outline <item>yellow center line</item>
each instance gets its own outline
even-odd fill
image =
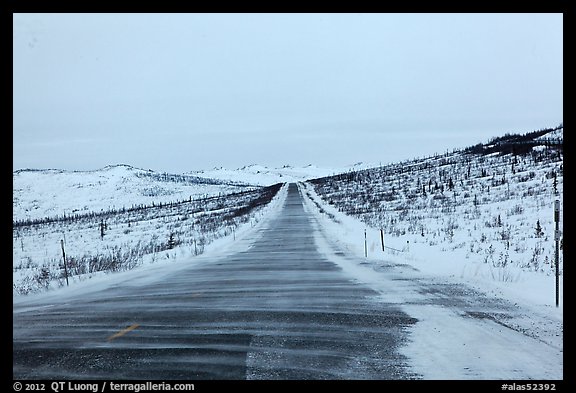
[[[116,338],[120,337],[133,330],[139,327],[139,324],[134,324],[120,331],[109,337],[108,337],[107,341],[111,341]]]

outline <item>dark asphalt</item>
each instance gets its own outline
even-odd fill
[[[281,213],[261,230],[260,237],[249,250],[224,257],[207,258],[201,263],[159,277],[155,282],[138,285],[117,285],[102,291],[44,307],[24,308],[14,304],[13,323],[13,378],[18,379],[187,379],[410,379],[419,377],[409,373],[405,358],[397,351],[405,339],[407,327],[416,321],[392,305],[377,300],[378,293],[346,276],[338,266],[323,257],[316,249],[310,215],[305,212],[297,185],[290,183],[286,203]],[[133,328],[111,339],[109,338],[129,327]]]

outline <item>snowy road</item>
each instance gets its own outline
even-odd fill
[[[490,300],[467,288],[431,280],[406,267],[383,264],[375,274],[367,274],[323,236],[321,228],[295,184],[290,184],[284,209],[265,225],[249,249],[231,255],[204,258],[201,262],[169,271],[153,280],[120,282],[102,291],[93,291],[65,300],[26,300],[15,302],[13,309],[13,373],[15,379],[63,378],[70,379],[393,379],[447,378],[462,379],[562,379],[562,350],[547,340],[531,337],[512,323],[522,317],[521,312],[509,304]]]

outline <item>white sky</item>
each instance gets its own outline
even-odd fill
[[[31,168],[96,169],[116,162],[175,173],[221,166],[233,168],[255,163],[271,166],[313,164],[326,167],[340,167],[361,161],[387,163],[471,145],[508,132],[526,132],[563,122],[563,14],[13,14],[13,169]]]

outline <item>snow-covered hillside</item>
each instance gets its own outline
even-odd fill
[[[245,183],[264,186],[280,183],[298,182],[321,177],[334,175],[352,170],[364,169],[371,166],[363,163],[357,163],[346,168],[321,168],[311,164],[303,167],[298,167],[287,165],[280,168],[270,168],[265,166],[253,164],[232,170],[221,167],[208,170],[194,171],[188,172],[186,174],[225,181],[231,181],[240,179]]]
[[[148,205],[152,203],[169,202],[191,198],[196,199],[202,197],[256,189],[241,181],[209,179],[191,175],[171,174],[140,169],[127,165],[111,165],[98,170],[88,171],[71,171],[51,169],[39,170],[18,170],[13,173],[13,220],[34,219],[91,212],[98,212],[115,208],[128,208],[134,205]]]

